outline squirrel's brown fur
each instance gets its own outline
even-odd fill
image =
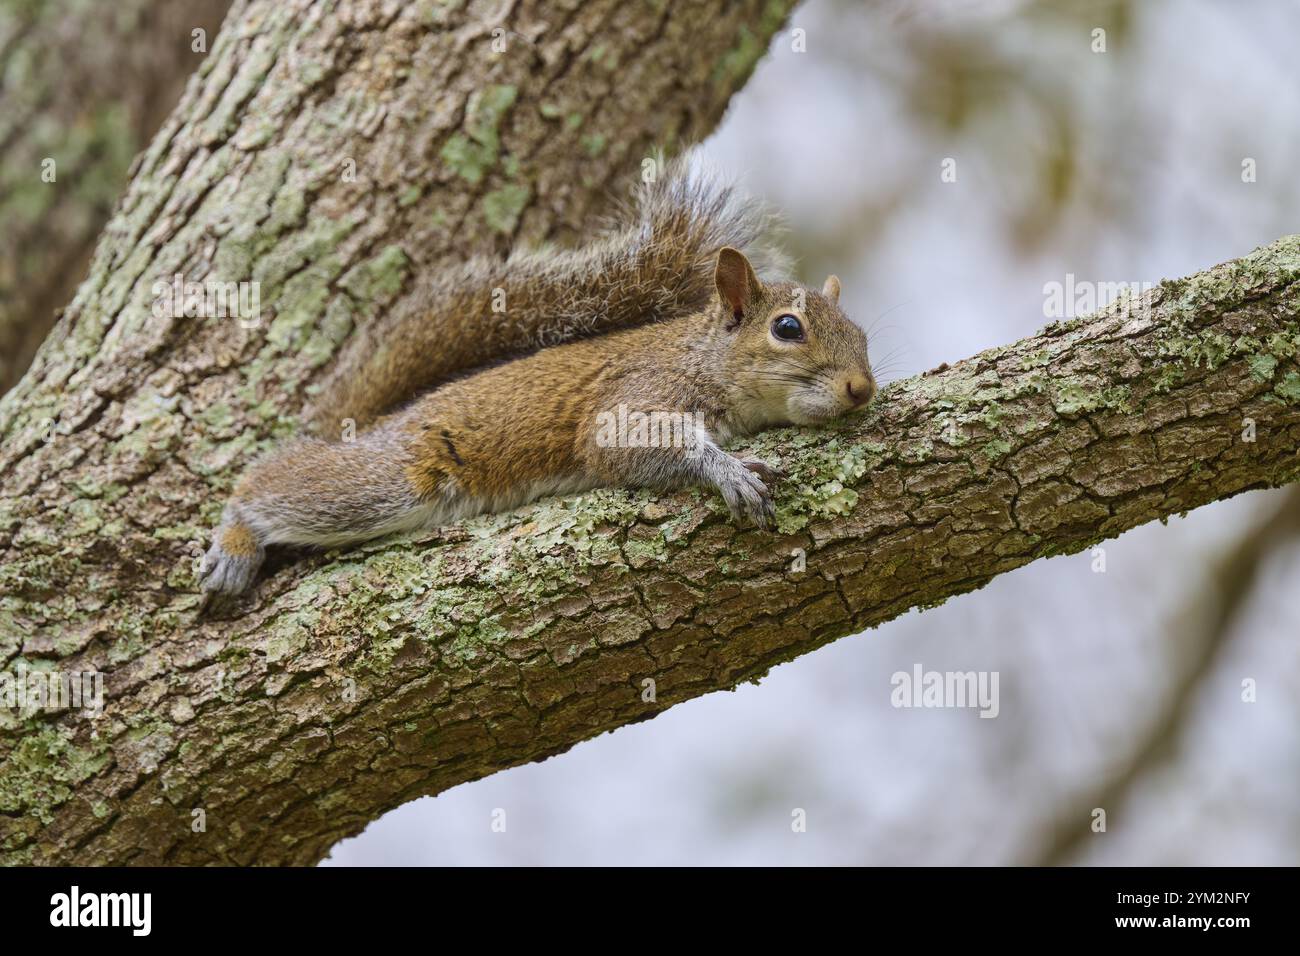
[[[658,177],[640,186],[634,208],[615,215],[612,225],[583,248],[572,250],[519,250],[503,261],[478,257],[454,268],[420,275],[390,316],[346,347],[312,419],[321,437],[338,437],[340,423],[348,419],[361,428],[399,403],[459,373],[566,341],[695,312],[705,307],[714,293],[714,259],[719,248],[730,246],[745,252],[764,276],[781,277],[789,270],[784,252],[770,242],[773,222],[767,210],[709,174],[690,171],[690,153],[667,164]]]
[[[646,190],[640,221],[587,253],[516,256],[495,272],[481,265],[429,283],[446,294],[390,331],[380,381],[343,391],[342,416],[369,420],[396,397],[386,375],[396,375],[409,399],[410,388],[530,347],[536,351],[449,381],[398,411],[380,418],[350,442],[300,439],[253,466],[236,487],[203,565],[204,590],[239,593],[249,585],[269,544],[334,546],[520,506],[539,497],[605,485],[662,488],[702,485],[718,489],[735,517],[770,526],[772,469],[760,461],[736,459],[719,447],[731,439],[776,424],[815,424],[864,406],[875,392],[864,333],[838,309],[839,281],[832,275],[819,293],[787,282],[761,282],[744,254],[726,245],[728,238],[754,245],[763,217],[741,213],[732,193],[692,181],[678,165],[668,183]],[[508,290],[505,314],[490,312],[490,281]],[[552,336],[575,340],[539,348]]]

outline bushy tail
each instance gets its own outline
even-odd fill
[[[689,153],[665,165],[655,181],[641,186],[632,207],[592,243],[576,250],[518,251],[504,261],[477,259],[423,277],[390,317],[348,349],[316,416],[319,428],[350,417],[360,426],[442,380],[500,359],[569,340],[699,311],[713,296],[715,255],[724,245],[743,250],[761,275],[783,277],[789,268],[784,255],[770,241],[774,223],[768,211],[707,171]]]

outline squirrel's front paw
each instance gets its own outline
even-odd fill
[[[734,519],[741,523],[747,519],[761,529],[766,530],[774,525],[775,517],[771,493],[763,479],[774,480],[781,474],[763,462],[753,459],[733,459],[736,467],[728,472],[718,483],[718,488]]]
[[[237,594],[248,589],[264,557],[264,550],[251,530],[243,525],[222,526],[215,532],[212,545],[206,553],[199,568],[199,581],[203,592]]]

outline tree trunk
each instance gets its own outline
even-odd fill
[[[96,239],[125,183],[130,160],[149,140],[178,99],[186,79],[199,64],[229,5],[229,0],[115,0],[111,5],[63,0],[0,0],[0,223],[0,395],[16,382],[84,274]],[[197,43],[194,30],[204,31]]]
[[[289,431],[340,342],[400,298],[406,277],[432,259],[584,230],[603,192],[654,144],[700,136],[744,78],[785,11],[745,4],[581,5],[562,16],[522,2],[490,10],[353,2],[327,14],[306,2],[241,4],[205,69],[147,154],[58,333],[0,409],[0,650],[9,673],[38,668],[105,673],[105,707],[26,715],[0,708],[0,855],[8,863],[312,863],[388,808],[538,758],[701,694],[758,678],[773,665],[918,606],[931,606],[1039,557],[1078,550],[1131,527],[1249,489],[1295,480],[1300,446],[1300,238],[1292,237],[1198,276],[1164,284],[1130,314],[1118,307],[888,388],[868,417],[830,429],[772,431],[749,446],[790,472],[778,495],[779,535],[734,528],[712,495],[599,491],[340,553],[283,560],[236,616],[200,619],[194,565],[231,483],[254,452]],[[175,274],[260,279],[265,323],[151,317],[151,284]],[[496,25],[508,27],[506,53],[490,49]]]

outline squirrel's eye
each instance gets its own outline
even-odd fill
[[[802,341],[804,337],[803,327],[799,319],[793,315],[785,314],[774,320],[772,327],[773,334],[779,339],[787,341]]]

